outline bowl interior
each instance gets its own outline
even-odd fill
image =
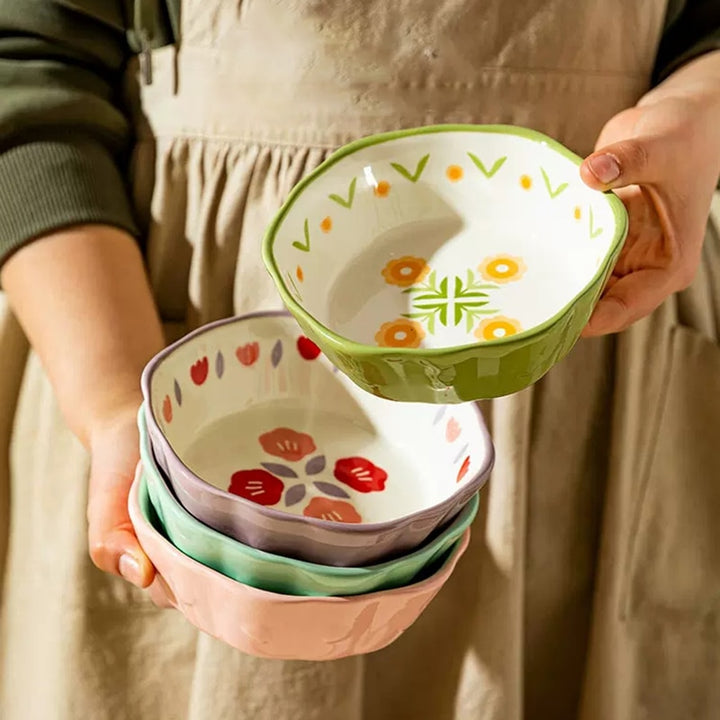
[[[579,179],[578,158],[547,137],[517,127],[452,127],[403,132],[362,140],[337,153],[296,189],[268,233],[266,252],[270,267],[286,297],[331,331],[344,338],[366,345],[399,348],[440,348],[500,340],[536,329],[556,316],[593,281],[625,234],[625,213],[618,198],[591,190]]]
[[[447,500],[489,468],[493,449],[478,409],[474,405],[445,406],[393,403],[362,391],[329,363],[289,316],[273,314],[233,320],[203,330],[169,349],[145,376],[151,416],[172,452],[164,452],[170,473],[185,466],[207,483],[258,504],[289,513],[346,523],[379,523],[403,517]]]

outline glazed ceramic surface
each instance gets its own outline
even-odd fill
[[[619,198],[591,190],[581,181],[578,170],[580,159],[554,141],[533,131],[508,126],[439,126],[369,137],[343,148],[297,186],[269,230],[264,243],[265,261],[284,299],[305,330],[340,368],[365,389],[391,399],[432,402],[454,402],[508,394],[535,381],[572,347],[587,319],[621,248],[626,232],[627,216]]]
[[[250,546],[327,565],[362,566],[404,553],[419,546],[431,533],[455,516],[486,479],[493,463],[493,448],[480,413],[474,405],[452,407],[393,403],[364,392],[330,364],[289,315],[275,313],[231,319],[202,328],[162,353],[146,369],[143,378],[148,429],[155,456],[182,505],[202,522]]]
[[[146,490],[136,478],[129,496],[129,513],[140,544],[162,577],[176,608],[199,629],[250,655],[275,659],[328,660],[376,651],[390,644],[416,620],[450,577],[458,560],[466,550],[469,540],[469,529],[426,579],[402,588],[344,598],[309,598],[271,593],[239,583],[201,564],[180,552],[161,533]]]
[[[451,524],[416,551],[391,561],[376,565],[356,568],[342,568],[305,562],[261,551],[221,534],[198,521],[181,506],[154,465],[149,447],[146,440],[142,451],[143,468],[142,476],[147,485],[150,497],[167,536],[177,548],[190,557],[242,583],[265,590],[293,595],[324,596],[340,596],[360,594],[407,585],[423,571],[443,557],[471,523],[477,512],[478,496],[474,496]]]

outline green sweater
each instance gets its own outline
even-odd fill
[[[0,265],[17,247],[57,228],[88,222],[110,224],[138,234],[129,200],[124,171],[132,135],[119,98],[124,68],[132,53],[176,41],[180,0],[0,0],[0,194]],[[720,48],[720,0],[670,0],[653,80],[658,81],[679,65],[708,50]]]

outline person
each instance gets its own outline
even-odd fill
[[[0,413],[2,511],[8,547],[3,589],[0,714],[5,720],[240,719],[457,720],[715,718],[720,701],[720,453],[720,236],[706,222],[720,171],[720,13],[718,0],[512,0],[253,0],[0,0],[0,248],[2,263]],[[466,555],[444,591],[406,634],[381,653],[329,663],[271,662],[248,657],[198,632],[178,613],[161,609],[164,589],[133,533],[125,505],[138,454],[135,424],[141,368],[167,342],[204,322],[281,304],[259,258],[262,232],[294,184],[344,142],[382,130],[445,123],[516,123],[548,133],[585,157],[581,177],[591,188],[616,190],[629,209],[630,231],[625,248],[583,338],[567,358],[531,389],[484,404],[499,458]]]

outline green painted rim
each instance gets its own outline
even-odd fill
[[[615,232],[612,243],[606,254],[605,260],[588,283],[557,313],[543,323],[514,335],[483,342],[437,348],[390,348],[368,345],[351,340],[326,327],[295,300],[285,283],[274,257],[274,244],[278,229],[288,212],[303,192],[309,188],[315,180],[342,159],[368,147],[407,137],[450,132],[482,132],[518,136],[546,145],[579,167],[584,160],[557,141],[537,131],[519,126],[501,125],[446,124],[407,129],[372,135],[359,139],[340,148],[295,186],[269,226],[263,239],[262,250],[263,260],[286,306],[296,315],[302,318],[329,342],[348,354],[367,357],[390,356],[439,357],[480,348],[518,344],[544,332],[562,319],[573,306],[599,283],[626,237],[628,226],[627,212],[621,200],[611,191],[604,192],[605,197],[611,208],[615,222]]]

